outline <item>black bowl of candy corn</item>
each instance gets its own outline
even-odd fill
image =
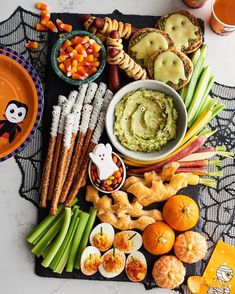
[[[114,152],[112,152],[112,158],[114,163],[118,166],[118,170],[114,172],[111,176],[104,180],[100,180],[98,175],[97,166],[90,160],[88,171],[89,177],[92,185],[101,192],[106,194],[111,193],[120,189],[124,183],[124,182],[126,178],[126,170],[125,165],[122,159]]]
[[[53,47],[51,55],[51,60],[52,66],[55,72],[61,79],[70,84],[75,85],[80,85],[85,83],[89,83],[97,79],[104,69],[106,62],[106,53],[105,48],[103,44],[100,39],[93,34],[86,31],[79,30],[64,34],[61,38],[59,38]]]

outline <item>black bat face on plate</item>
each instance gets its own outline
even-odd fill
[[[28,110],[28,106],[25,104],[15,100],[13,100],[8,103],[8,104],[5,111],[5,115],[7,120],[12,123],[16,123],[17,124],[22,122],[25,118],[27,114]]]

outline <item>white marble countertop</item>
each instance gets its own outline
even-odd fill
[[[29,202],[19,196],[18,192],[21,182],[21,175],[14,158],[12,158],[0,164],[0,205],[1,209],[0,218],[1,245],[0,256],[0,292],[5,294],[20,293],[49,294],[55,293],[59,294],[80,292],[89,294],[95,291],[99,294],[114,294],[126,292],[138,294],[144,292],[144,286],[131,283],[101,282],[40,278],[34,274],[34,257],[31,253],[25,241],[25,237],[35,224],[37,217],[37,212],[35,207]],[[108,13],[116,9],[124,13],[157,15],[161,15],[173,11],[187,8],[180,0],[127,0],[101,0],[97,1],[87,0],[46,0],[52,11],[61,12],[96,13]],[[209,0],[203,8],[191,11],[198,17],[201,17],[205,22],[206,29],[205,40],[209,47],[208,62],[211,66],[217,81],[226,85],[235,86],[235,60],[234,56],[235,40],[235,33],[230,36],[222,37],[215,34],[208,25],[210,14],[211,1]],[[36,11],[32,0],[9,0],[3,2],[0,11],[0,21],[6,19],[16,8],[19,5],[28,10]],[[170,292],[159,289],[154,289],[149,292],[168,293]]]

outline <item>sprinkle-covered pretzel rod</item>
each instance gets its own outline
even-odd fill
[[[141,79],[143,80],[147,78],[147,73],[145,69],[144,69],[138,64],[123,50],[122,39],[121,39],[118,31],[112,31],[108,37],[107,38],[107,60],[109,64],[119,65],[118,66],[125,71],[128,76],[136,80],[140,80]]]
[[[79,175],[77,178],[75,185],[73,185],[73,188],[69,195],[68,200],[67,198],[66,205],[67,207],[71,207],[72,204],[80,188],[81,188],[85,178],[86,178],[89,161],[90,160],[88,156],[87,156],[83,162],[80,171]],[[102,134],[104,128],[105,120],[105,115],[102,111],[99,117],[98,122],[93,135],[88,149],[88,153],[92,152],[94,148],[98,143]]]
[[[63,186],[62,192],[60,197],[60,201],[63,202],[66,200],[69,190],[73,182],[76,172],[78,168],[78,164],[80,156],[84,142],[86,135],[86,134],[88,127],[89,122],[93,107],[89,104],[85,104],[83,107],[82,112],[82,118],[78,137],[73,156],[71,162],[70,168]]]
[[[58,168],[57,177],[55,184],[55,187],[52,200],[50,212],[51,215],[56,215],[60,196],[63,184],[64,172],[66,168],[67,161],[69,153],[69,150],[71,146],[72,130],[73,130],[74,114],[71,114],[71,113],[66,116],[65,121],[64,131],[63,142],[63,146],[62,144],[60,159]]]
[[[53,154],[55,149],[57,133],[59,122],[61,111],[61,106],[55,105],[57,106],[53,106],[52,117],[52,122],[51,127],[49,144],[43,170],[42,174],[40,190],[40,207],[41,207],[45,208],[46,206],[47,197],[49,185],[49,182],[51,170],[53,159]]]

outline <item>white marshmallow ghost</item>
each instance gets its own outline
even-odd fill
[[[88,153],[93,163],[96,165],[97,169],[98,176],[100,180],[105,180],[109,178],[113,173],[119,169],[117,165],[113,162],[112,155],[112,149],[111,145],[107,143],[106,145],[102,144],[98,144],[94,149],[92,153]]]

